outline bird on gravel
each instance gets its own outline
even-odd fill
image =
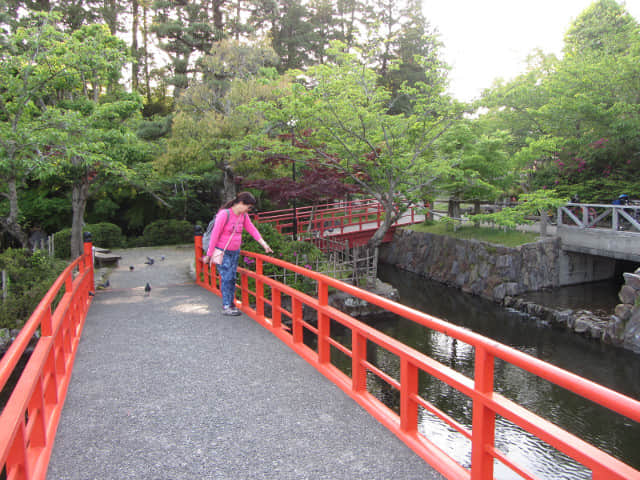
[[[129,265],[129,270],[132,271],[134,270],[134,266],[132,264],[130,267]]]
[[[110,283],[108,279],[103,283],[97,285],[98,290],[99,289],[104,289],[110,287]]]
[[[150,294],[151,288],[150,284],[147,282],[144,289],[145,293],[145,296],[148,296]]]
[[[144,263],[148,265],[153,265],[154,263],[154,259],[150,257],[146,257],[147,259]]]

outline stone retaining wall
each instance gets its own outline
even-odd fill
[[[550,238],[538,242],[511,248],[473,240],[462,240],[440,235],[418,232],[406,229],[397,229],[391,244],[383,246],[380,251],[380,258],[383,262],[393,264],[401,268],[442,283],[459,288],[464,291],[500,302],[507,296],[512,296],[528,291],[532,291],[558,286],[560,245],[559,238]]]
[[[617,305],[615,309],[615,313],[612,317],[613,324],[609,334],[613,343],[620,344],[624,347],[640,354],[640,267],[633,273],[624,273],[625,283],[620,290],[619,297],[622,303]]]

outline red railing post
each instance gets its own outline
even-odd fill
[[[90,232],[84,232],[84,257],[83,261],[88,270],[93,271],[94,260],[93,255],[93,248],[91,234]],[[94,292],[94,278],[93,273],[91,273],[88,284],[89,284],[89,290]]]
[[[58,346],[54,340],[54,345],[49,354],[44,369],[44,375],[50,377],[46,389],[44,393],[45,397],[45,401],[47,405],[55,405],[58,401],[58,393],[57,386],[59,382],[58,375],[56,371],[56,366],[55,359]],[[58,333],[57,339],[61,339],[61,332]]]
[[[330,319],[324,311],[323,307],[328,306],[328,287],[326,283],[318,280],[318,301],[319,305],[318,314],[318,361],[322,364],[330,362],[330,344],[328,340],[330,336]]]
[[[292,318],[293,340],[294,344],[298,343],[302,343],[303,339],[303,331],[302,318],[303,312],[302,303],[296,298],[292,296]]]
[[[242,309],[244,310],[249,308],[249,297],[248,280],[248,276],[246,275],[241,275],[241,295]]]
[[[488,353],[484,347],[476,345],[472,426],[472,449],[471,480],[493,480],[493,457],[489,451],[494,447],[495,435],[495,413],[485,405],[485,397],[492,395],[494,379],[494,357]]]
[[[352,390],[358,393],[362,393],[367,390],[367,371],[364,363],[367,358],[366,346],[367,342],[366,338],[354,329],[352,333]]]
[[[272,327],[275,329],[279,329],[281,326],[281,294],[280,290],[272,289]]]
[[[29,424],[32,424],[32,428],[29,439],[29,448],[41,448],[45,446],[47,442],[46,427],[45,405],[44,400],[44,394],[42,386],[42,375],[36,381],[36,387],[32,394],[28,407]]]
[[[203,234],[202,227],[197,224],[195,228],[194,245],[195,262],[196,278],[196,283],[201,283],[202,274],[202,263],[201,259],[203,255],[202,244]]]
[[[256,313],[259,318],[264,318],[264,283],[261,278],[263,274],[263,263],[262,259],[256,259],[256,274],[259,276],[256,280]]]
[[[47,305],[42,313],[40,324],[41,324],[41,336],[51,336],[53,333],[52,319],[51,310],[51,304]]]
[[[400,398],[400,426],[403,431],[411,435],[417,433],[418,417],[418,405],[414,399],[418,394],[418,368],[409,362],[408,358],[401,358],[401,377],[400,381],[401,385]]]
[[[24,419],[19,422],[18,430],[11,444],[6,461],[6,467],[7,479],[26,479],[30,478],[30,471],[27,459],[27,444],[25,436],[25,430]]]

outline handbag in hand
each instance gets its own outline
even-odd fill
[[[216,247],[212,255],[213,263],[217,265],[221,265],[222,264],[226,248],[225,246],[225,250],[221,250],[217,248]]]

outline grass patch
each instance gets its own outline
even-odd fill
[[[513,230],[505,231],[498,229],[486,227],[480,227],[466,226],[460,227],[454,232],[449,225],[439,222],[430,225],[420,224],[404,227],[415,231],[449,236],[455,238],[462,239],[483,241],[510,247],[516,247],[528,243],[536,242],[539,238],[539,234],[531,232],[522,232]]]

